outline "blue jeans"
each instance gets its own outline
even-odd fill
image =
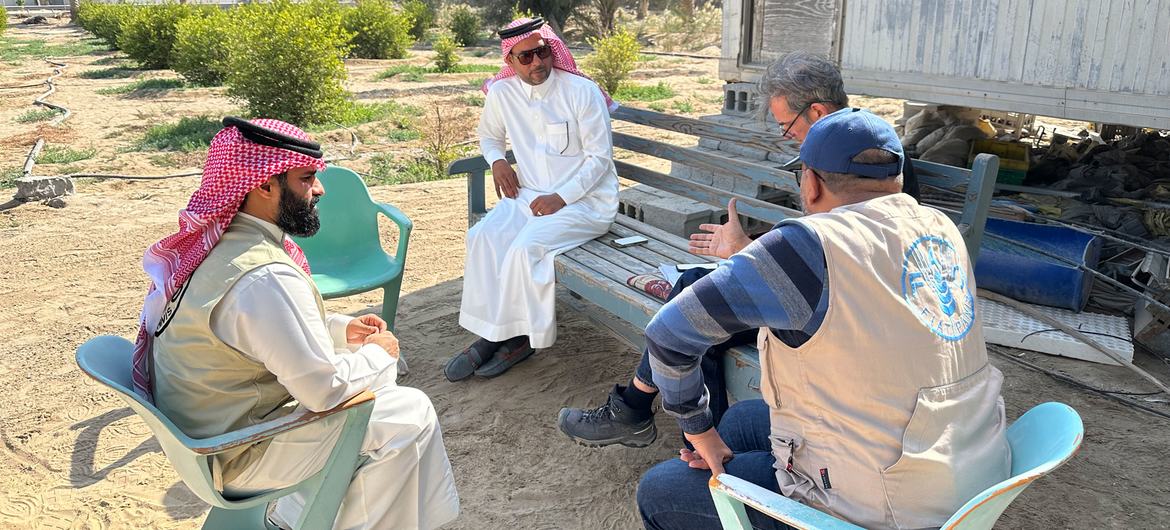
[[[656,465],[644,474],[637,490],[637,503],[645,528],[651,530],[683,529],[690,530],[722,528],[708,487],[711,471],[690,468],[687,464],[676,458]],[[768,437],[770,430],[768,407],[762,400],[749,400],[740,402],[729,408],[718,425],[718,431],[735,456],[725,464],[726,472],[772,491],[779,491],[773,466],[775,462]],[[785,530],[792,528],[748,507],[747,512],[754,528]]]

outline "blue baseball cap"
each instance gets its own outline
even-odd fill
[[[867,178],[884,179],[898,176],[902,171],[904,156],[900,140],[892,127],[882,119],[867,111],[857,108],[845,108],[821,118],[813,124],[800,148],[800,158],[805,165],[815,170],[837,173],[853,174]],[[853,158],[861,152],[877,148],[897,155],[897,162],[888,164],[865,164],[853,162]]]

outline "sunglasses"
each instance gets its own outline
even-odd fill
[[[541,59],[547,59],[553,53],[549,45],[543,45],[536,48],[516,53],[509,52],[512,56],[516,57],[521,65],[528,65],[532,63],[534,56],[538,57]]]

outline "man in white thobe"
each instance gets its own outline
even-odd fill
[[[483,157],[491,164],[494,184],[500,201],[468,234],[460,325],[481,338],[447,362],[446,377],[453,382],[475,375],[495,377],[529,356],[535,349],[550,347],[556,339],[554,256],[605,233],[617,214],[618,184],[612,157],[612,144],[608,110],[612,103],[597,84],[579,72],[564,43],[539,19],[519,19],[500,31],[505,70],[484,85],[487,95],[478,129]],[[506,142],[510,141],[517,165],[515,171],[505,158]]]
[[[201,185],[180,217],[180,231],[149,248],[143,264],[155,282],[144,308],[144,328],[135,351],[134,386],[190,437],[207,438],[297,412],[330,410],[368,388],[376,397],[361,449],[361,456],[333,526],[339,529],[433,528],[454,520],[458,513],[458,498],[434,408],[422,390],[396,386],[398,342],[377,315],[349,316],[326,314],[302,252],[288,236],[311,236],[320,227],[315,203],[325,191],[314,173],[324,167],[319,148],[299,129],[278,120],[228,121],[212,142]],[[313,475],[324,465],[341,432],[344,416],[338,414],[251,446],[215,455],[212,477],[226,495],[252,495],[293,485]],[[278,500],[269,518],[281,528],[292,529],[302,510],[304,498],[298,493]]]

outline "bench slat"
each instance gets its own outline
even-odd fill
[[[793,173],[714,153],[703,152],[692,148],[682,147],[618,132],[612,132],[614,146],[657,157],[715,173],[758,185],[763,185],[782,190],[792,194],[799,194],[799,190]]]
[[[667,258],[665,262],[682,263],[690,263],[703,260],[683,250],[680,250],[669,240],[654,233],[653,227],[632,220],[626,225],[619,216],[619,221],[611,226],[610,231],[622,237],[641,235],[647,237],[650,241],[639,246],[646,248]],[[665,234],[676,240],[681,239],[669,234]]]
[[[640,290],[629,287],[626,282],[634,273],[614,264],[607,262],[605,258],[600,257],[583,248],[579,247],[570,251],[572,259],[592,270],[592,271],[621,285],[620,289],[628,291],[638,298],[660,305],[661,301]]]
[[[585,243],[581,246],[591,253],[609,261],[629,271],[633,274],[641,274],[658,271],[658,264],[651,265],[625,252],[627,250],[635,247],[629,247],[621,249],[613,247],[608,244],[594,240]]]
[[[614,161],[620,176],[666,191],[680,195],[718,207],[725,207],[731,197],[738,200],[737,208],[743,215],[774,224],[786,218],[801,215],[798,211],[742,195],[660,173],[621,161]]]
[[[690,135],[710,137],[768,151],[791,153],[795,155],[799,150],[795,142],[787,140],[780,135],[680,116],[673,116],[623,105],[616,111],[610,114],[612,118],[624,121]]]
[[[662,304],[653,299],[642,295],[624,284],[607,277],[580,262],[567,252],[558,256],[554,262],[558,280],[563,286],[613,314],[617,317],[643,329]]]
[[[645,244],[641,244],[622,249],[624,253],[650,266],[656,267],[664,263],[672,263],[676,261],[675,259],[664,255],[651,249]],[[602,243],[607,245],[615,239],[629,236],[622,236],[613,231],[614,228],[621,229],[623,228],[612,224],[610,232],[597,239]],[[637,235],[631,230],[625,229],[629,235]]]

